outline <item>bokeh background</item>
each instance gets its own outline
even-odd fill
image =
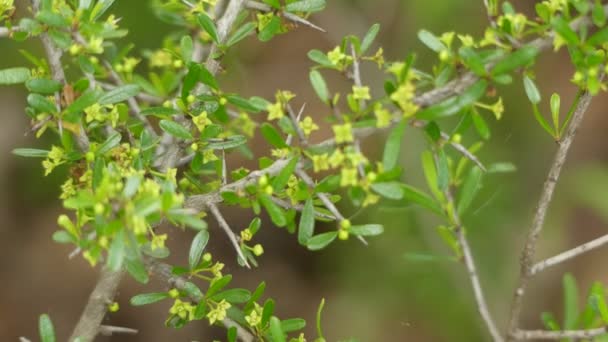
[[[475,307],[470,284],[463,266],[448,259],[449,253],[436,234],[437,219],[416,208],[389,208],[381,205],[358,214],[354,222],[382,222],[387,231],[364,247],[354,239],[313,254],[298,245],[294,236],[272,226],[267,218],[258,239],[267,248],[258,271],[247,271],[236,267],[232,248],[213,224],[211,252],[227,261],[227,271],[234,274],[234,284],[253,289],[261,280],[267,281],[267,294],[276,299],[280,317],[301,317],[309,321],[306,335],[313,337],[315,311],[322,297],[327,299],[323,319],[326,338],[331,341],[354,337],[361,341],[489,341]],[[62,212],[57,196],[64,169],[44,178],[39,160],[18,159],[9,152],[16,147],[48,146],[49,141],[37,141],[27,133],[29,124],[24,111],[26,93],[22,87],[0,88],[0,246],[0,341],[16,341],[19,335],[37,340],[37,318],[42,312],[51,314],[60,340],[66,339],[79,316],[98,275],[80,257],[67,261],[71,248],[51,242],[57,215]],[[345,34],[363,35],[374,22],[383,25],[375,47],[383,46],[388,60],[402,60],[410,51],[418,54],[418,68],[428,69],[437,58],[416,39],[417,30],[424,28],[438,34],[450,30],[480,36],[487,23],[482,1],[329,0],[327,9],[311,19],[329,32],[325,34],[303,27],[264,44],[250,37],[224,61],[230,71],[221,77],[224,90],[272,98],[276,89],[288,89],[298,94],[296,103],[307,103],[306,113],[319,118],[326,114],[308,83],[308,71],[311,64],[305,54],[311,49],[330,50]],[[484,163],[510,161],[519,168],[515,173],[487,176],[473,212],[464,218],[484,288],[495,320],[504,327],[518,270],[518,257],[555,145],[534,120],[519,79],[513,85],[499,88],[507,107],[502,121],[491,123],[493,137],[479,154]],[[603,93],[594,101],[574,145],[549,215],[538,254],[545,257],[606,233],[608,183],[605,102]],[[169,302],[138,308],[130,307],[127,300],[136,293],[166,290],[166,285],[152,280],[146,287],[128,279],[122,283],[118,298],[122,310],[108,316],[105,323],[139,329],[138,336],[99,337],[98,341],[208,341],[225,338],[224,331],[200,321],[178,331],[163,326]],[[524,326],[540,328],[540,312],[550,311],[561,318],[563,272],[573,272],[584,292],[593,280],[608,281],[603,261],[608,255],[606,247],[555,268],[534,279],[526,297]],[[129,38],[140,50],[159,47],[161,36],[173,29],[155,19],[146,1],[117,1],[112,11],[122,18],[121,25],[130,30]],[[576,91],[568,81],[572,74],[566,55],[545,53],[537,63],[537,81],[546,102],[553,91],[562,94],[562,106],[566,107]],[[425,189],[418,156],[425,143],[422,133],[412,128],[406,132],[401,159],[406,180]],[[41,53],[40,42],[16,43],[0,39],[0,68],[28,65],[16,50],[25,49]],[[172,261],[185,264],[191,233],[165,226],[171,233]],[[364,150],[371,159],[381,156],[384,134],[378,134],[365,140]],[[251,218],[249,212],[231,208],[224,211],[235,229],[245,226]],[[379,90],[384,76],[372,65],[363,68],[364,82]],[[347,89],[348,84],[339,76],[326,76],[333,89]],[[411,254],[430,254],[439,256],[432,260],[412,260]],[[534,1],[516,5],[519,10],[530,14]],[[267,147],[259,137],[254,145],[261,156]],[[328,132],[327,127],[315,137],[321,141]],[[233,157],[230,162],[235,168],[242,162]],[[354,211],[345,204],[344,211],[350,214]]]

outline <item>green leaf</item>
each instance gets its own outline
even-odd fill
[[[281,323],[280,321],[277,317],[273,316],[270,319],[270,338],[272,342],[285,342],[286,340],[285,335],[282,330],[281,327]]]
[[[532,104],[534,116],[537,121],[545,131],[551,135],[551,136],[556,137],[556,132],[551,128],[546,120],[539,111],[538,107],[536,104]]]
[[[255,29],[256,28],[256,24],[252,22],[248,22],[235,31],[233,35],[229,37],[225,45],[229,47],[234,45],[251,34]]]
[[[319,71],[315,70],[311,70],[309,77],[314,90],[318,96],[324,103],[328,103],[329,99],[329,91],[326,83],[323,77]]]
[[[267,299],[264,304],[262,314],[262,321],[261,319],[262,326],[265,326],[268,322],[274,311],[275,304],[273,299]]]
[[[431,106],[420,111],[415,116],[420,119],[431,120],[449,116],[456,114],[465,108],[473,104],[484,95],[488,84],[486,80],[479,80],[463,93],[461,95],[450,98],[438,104]]]
[[[482,139],[486,140],[490,138],[490,130],[486,122],[482,116],[478,113],[477,112],[473,112],[471,116],[475,129]]]
[[[28,148],[17,148],[12,150],[12,153],[18,156],[24,157],[43,158],[47,158],[49,151],[40,149]]]
[[[207,230],[200,230],[196,235],[193,240],[190,247],[188,262],[189,260],[189,266],[191,270],[195,268],[198,264],[202,256],[204,250],[209,240],[209,234]]]
[[[361,52],[359,53],[363,54],[367,51],[377,36],[378,33],[380,29],[380,25],[376,23],[376,24],[372,25],[364,37],[362,42],[361,45]]]
[[[594,311],[598,312],[604,324],[608,324],[608,307],[606,303],[605,293],[603,284],[599,282],[594,282],[591,288],[590,293],[590,300],[593,307]]]
[[[210,36],[216,44],[219,44],[219,38],[216,26],[212,19],[205,14],[206,13],[201,13],[197,18],[199,24]]]
[[[27,100],[29,106],[35,109],[39,112],[44,113],[56,113],[57,109],[56,105],[50,100],[46,97],[39,94],[32,93],[28,95]]]
[[[108,152],[120,144],[121,138],[122,138],[119,132],[114,132],[100,145],[97,151],[98,154],[102,155]]]
[[[563,327],[568,330],[577,328],[578,310],[578,288],[576,283],[576,279],[570,274],[566,273],[563,278],[564,296],[564,322]]]
[[[402,140],[407,126],[406,120],[402,121],[393,128],[388,136],[385,146],[383,154],[383,159],[382,163],[385,170],[390,171],[396,167],[399,159]]]
[[[460,216],[467,210],[478,191],[481,187],[482,172],[480,168],[476,166],[473,166],[470,171],[465,180],[459,192],[459,197],[457,207],[457,211]]]
[[[284,139],[276,129],[271,124],[267,123],[263,123],[260,128],[261,132],[264,137],[270,144],[276,148],[284,148],[288,147]]]
[[[608,41],[608,27],[605,27],[600,30],[596,32],[587,40],[586,44],[592,46],[599,46],[603,44]]]
[[[258,39],[263,42],[266,42],[272,39],[276,34],[280,32],[281,26],[281,19],[277,16],[273,16],[272,18],[267,24],[258,34]]]
[[[319,50],[313,49],[308,52],[307,56],[314,62],[315,62],[320,65],[326,67],[333,68],[334,66],[327,56],[326,54]]]
[[[251,293],[245,289],[238,288],[236,289],[231,289],[218,293],[211,297],[212,300],[218,302],[224,299],[228,302],[234,304],[239,304],[244,303],[249,301],[251,297]]]
[[[124,233],[121,229],[114,237],[110,246],[108,253],[108,258],[107,265],[110,270],[114,271],[118,271],[121,269],[125,255],[125,244]]]
[[[26,82],[30,78],[30,73],[29,69],[21,67],[14,67],[16,68],[11,68],[0,70],[0,85],[7,85],[18,84]]]
[[[437,185],[439,189],[443,192],[447,190],[449,183],[449,168],[447,158],[445,152],[442,148],[438,153],[436,160],[437,174]]]
[[[372,190],[384,197],[389,199],[398,200],[402,199],[404,195],[404,191],[399,182],[381,182],[379,183],[373,183],[371,186]]]
[[[297,157],[292,157],[288,163],[281,171],[273,180],[271,184],[275,192],[276,191],[280,191],[284,189],[288,182],[291,175],[293,175],[299,160]]]
[[[568,45],[577,45],[580,41],[578,36],[576,32],[570,27],[568,22],[561,17],[554,17],[551,22],[554,29],[564,40]]]
[[[247,142],[247,137],[240,135],[234,135],[229,137],[222,140],[216,141],[212,141],[208,144],[206,148],[214,150],[229,149],[237,147],[242,145]]]
[[[326,7],[326,0],[302,0],[298,1],[292,2],[286,5],[285,9],[289,12],[306,12],[311,13],[321,11]]]
[[[161,293],[150,293],[140,294],[135,296],[130,299],[130,304],[134,306],[141,306],[154,303],[170,297],[168,293],[164,292],[159,292]]]
[[[267,4],[276,9],[280,9],[281,5],[279,1],[280,0],[263,0],[263,2]]]
[[[274,202],[270,196],[262,193],[259,197],[261,203],[264,207],[268,213],[272,221],[275,225],[279,227],[283,227],[287,225],[287,220],[283,210],[276,204]]]
[[[175,137],[185,140],[192,140],[193,137],[188,129],[176,122],[168,120],[161,120],[159,124],[160,128],[164,131],[170,134]]]
[[[42,342],[55,342],[56,340],[54,328],[53,324],[50,318],[47,314],[42,314],[39,318],[39,325],[38,323],[40,337]]]
[[[539,91],[533,80],[526,75],[524,75],[523,79],[525,91],[530,102],[534,104],[538,104],[541,100],[541,96]]]
[[[150,115],[152,115],[157,117],[166,119],[171,117],[171,115],[177,114],[180,112],[174,108],[160,107],[150,107],[142,110],[141,110],[140,114],[145,116]]]
[[[430,210],[441,216],[443,215],[443,211],[439,205],[435,200],[425,193],[409,185],[402,185],[404,192],[404,198],[406,201],[414,203]]]
[[[501,163],[497,163],[493,164],[488,167],[487,168],[487,173],[504,173],[513,172],[517,170],[516,166],[514,164],[507,162],[503,162]]]
[[[86,108],[98,102],[98,98],[100,97],[100,92],[90,89],[86,91],[79,97],[70,105],[65,109],[66,113],[70,114],[74,114],[82,111]]]
[[[59,91],[62,89],[62,84],[57,81],[49,79],[31,79],[25,82],[25,87],[32,92],[49,95]]]
[[[137,281],[143,284],[148,283],[149,279],[148,272],[142,262],[138,257],[134,259],[125,259],[125,265],[126,269],[131,276]]]
[[[49,10],[42,10],[36,15],[36,19],[41,22],[49,26],[60,28],[64,27],[69,25],[69,21],[60,14],[53,12]]]
[[[366,224],[364,225],[354,225],[349,228],[349,232],[355,235],[362,236],[376,236],[382,234],[384,230],[383,226],[379,224]]]
[[[185,35],[181,38],[180,43],[180,49],[183,61],[186,64],[190,63],[192,59],[193,47],[193,42],[191,36],[187,35]]]
[[[477,75],[482,76],[486,74],[485,64],[479,55],[475,50],[470,47],[461,47],[459,50],[459,55],[463,60],[466,66],[467,66]]]
[[[77,241],[71,234],[64,230],[59,230],[61,231],[55,231],[52,236],[53,241],[54,241],[61,244],[73,243],[77,243]]]
[[[304,329],[306,326],[306,322],[304,319],[298,318],[291,318],[293,319],[288,319],[281,321],[281,328],[283,332],[287,333]]]
[[[230,275],[226,275],[220,278],[214,278],[211,283],[208,289],[206,294],[208,297],[212,296],[228,285],[231,281],[232,280],[232,276]]]
[[[338,232],[336,231],[328,232],[313,236],[307,241],[307,248],[312,251],[315,251],[323,249],[336,239]]]
[[[315,223],[314,208],[313,203],[310,197],[306,202],[302,211],[298,231],[298,241],[302,246],[306,246],[310,238],[313,236]]]
[[[101,17],[114,2],[116,0],[99,0],[92,10],[91,15],[92,21],[95,21]]]
[[[603,27],[606,23],[606,17],[601,1],[597,0],[596,0],[594,6],[592,10],[592,16],[593,22],[596,26],[601,27]]]
[[[560,105],[561,100],[559,94],[555,93],[553,93],[550,99],[550,105],[554,127],[555,132],[557,132],[558,131],[560,127],[559,123]]]
[[[140,86],[133,84],[127,85],[120,86],[106,93],[99,98],[99,104],[104,105],[112,104],[124,101],[128,99],[137,95],[140,91]]]
[[[418,36],[419,40],[432,50],[436,52],[440,52],[446,50],[447,50],[447,48],[440,39],[430,32],[426,30],[421,30],[418,32]]]
[[[496,64],[490,73],[494,76],[496,76],[510,72],[520,67],[526,66],[532,62],[538,54],[539,50],[535,47],[531,46],[524,46],[507,56]]]

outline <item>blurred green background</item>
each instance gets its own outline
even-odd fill
[[[294,237],[266,222],[259,240],[267,249],[256,272],[237,268],[231,246],[214,226],[211,252],[226,261],[226,271],[234,274],[236,284],[253,289],[261,279],[267,282],[267,294],[276,299],[280,317],[301,317],[310,322],[306,333],[312,340],[315,311],[322,297],[327,299],[323,320],[328,342],[354,337],[361,341],[485,341],[490,340],[476,311],[470,284],[463,265],[446,259],[449,253],[435,233],[436,219],[417,208],[388,208],[382,205],[358,214],[354,222],[380,221],[386,227],[385,235],[372,239],[366,248],[354,239],[314,254],[300,247]],[[26,93],[21,87],[0,88],[0,179],[2,191],[0,199],[0,341],[15,341],[21,335],[36,340],[37,318],[40,313],[50,313],[61,340],[68,336],[79,316],[98,274],[79,258],[67,261],[71,248],[51,242],[56,218],[61,209],[57,196],[64,170],[44,178],[39,161],[19,159],[9,153],[15,147],[47,146],[51,141],[37,141],[27,134],[29,124],[23,111]],[[412,50],[418,57],[418,67],[427,70],[437,58],[416,39],[416,32],[423,28],[439,34],[450,29],[480,37],[487,23],[482,1],[329,0],[327,9],[311,19],[329,32],[325,34],[303,27],[264,44],[250,37],[224,61],[228,71],[222,78],[223,89],[271,99],[276,89],[287,89],[297,93],[296,104],[307,103],[307,114],[322,118],[326,113],[307,82],[310,63],[305,54],[311,49],[330,50],[345,34],[363,35],[374,22],[383,25],[376,46],[383,45],[387,61],[401,60]],[[507,108],[502,121],[492,123],[492,137],[479,154],[486,164],[508,160],[519,168],[516,173],[487,176],[473,211],[464,220],[492,313],[500,326],[504,327],[517,274],[519,254],[555,145],[535,122],[519,79],[511,86],[498,88]],[[608,214],[608,172],[604,165],[608,155],[605,140],[608,121],[603,114],[606,103],[600,96],[594,101],[573,148],[547,222],[538,255],[544,258],[605,233]],[[99,337],[98,341],[208,341],[225,338],[224,331],[200,321],[178,331],[163,327],[169,302],[141,308],[130,307],[127,300],[136,293],[165,290],[167,285],[153,281],[145,287],[127,279],[119,291],[120,312],[109,315],[105,323],[135,328],[141,332],[136,336]],[[561,278],[564,272],[574,273],[583,289],[595,280],[608,281],[601,262],[608,254],[608,248],[595,251],[535,278],[526,297],[524,327],[540,328],[540,312],[553,311],[560,317],[562,299]],[[160,38],[173,28],[159,22],[153,15],[146,1],[118,1],[113,10],[139,50],[160,47]],[[565,106],[576,91],[568,81],[572,74],[566,55],[545,53],[537,63],[537,80],[546,104],[552,91],[560,93]],[[425,141],[421,132],[411,128],[406,132],[401,160],[406,180],[425,189],[418,158]],[[27,65],[17,49],[41,51],[40,42],[16,43],[0,39],[0,68]],[[185,264],[191,233],[165,226],[171,233],[172,261]],[[365,140],[364,151],[373,161],[382,155],[384,134],[378,134]],[[372,64],[362,69],[364,82],[380,91],[384,75]],[[228,207],[225,214],[235,229],[247,225],[252,216],[245,211]],[[326,77],[333,89],[345,89],[349,86],[339,75]],[[435,260],[411,260],[410,254],[429,254],[441,256]],[[516,5],[518,10],[530,14],[534,1]],[[256,152],[262,156],[265,146],[259,138],[253,146],[261,146]],[[315,138],[322,140],[329,130],[325,127]],[[240,166],[238,158],[231,159],[232,167]],[[346,204],[345,213],[354,213]]]

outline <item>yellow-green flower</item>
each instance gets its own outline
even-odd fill
[[[270,120],[281,119],[284,115],[283,107],[282,103],[278,102],[277,102],[273,104],[269,104],[267,108],[268,114],[268,120]]]
[[[63,158],[65,154],[64,150],[56,146],[53,146],[46,159],[42,163],[43,167],[45,170],[45,176],[51,173],[55,167],[64,163]]]
[[[333,65],[336,66],[340,66],[342,62],[346,59],[347,56],[342,52],[340,47],[336,46],[333,50],[327,53],[328,58]]]
[[[208,114],[205,110],[199,114],[199,115],[192,118],[193,123],[194,123],[198,130],[202,133],[206,127],[212,123],[212,121],[208,118]]]
[[[250,229],[247,228],[247,229],[242,230],[240,233],[241,241],[245,241],[243,242],[249,241],[252,239],[253,235]]]
[[[103,43],[103,38],[97,37],[91,37],[91,38],[88,42],[87,47],[88,51],[95,54],[100,54],[104,52]]]
[[[313,119],[310,116],[306,116],[300,123],[299,121],[299,125],[303,132],[306,137],[307,137],[314,131],[319,129],[318,125],[314,123]]]
[[[158,235],[154,235],[152,238],[151,245],[151,249],[153,250],[157,249],[161,249],[165,247],[165,242],[167,239],[167,234],[162,234]]]
[[[345,157],[342,151],[338,149],[336,149],[329,158],[329,163],[332,168],[336,168],[341,166],[344,163]]]
[[[210,272],[214,275],[214,278],[221,278],[223,275],[221,271],[224,267],[225,266],[223,263],[217,262],[210,268]]]
[[[369,100],[371,99],[369,87],[365,86],[360,86],[362,87],[357,86],[353,86],[352,88],[353,92],[353,98],[356,100]]]
[[[441,35],[440,40],[442,42],[449,48],[451,45],[453,41],[455,34],[455,32],[451,31],[453,32],[446,32]]]
[[[255,327],[261,323],[261,314],[258,313],[256,309],[254,309],[247,315],[245,317],[246,322],[252,327]]]
[[[218,321],[223,321],[226,317],[226,312],[231,306],[231,304],[227,302],[224,299],[218,303],[215,308],[212,309],[207,315],[210,324],[213,324]]]
[[[180,299],[176,298],[173,306],[169,309],[169,313],[174,316],[176,316],[184,320],[189,321],[194,319],[194,312],[196,307],[190,303],[181,301]]]
[[[160,68],[165,67],[172,65],[173,61],[172,56],[168,51],[162,50],[158,50],[154,52],[151,54],[150,59],[149,65],[153,68],[156,67]]]
[[[356,186],[358,183],[357,173],[357,169],[354,167],[349,167],[345,168],[342,168],[341,173],[341,177],[340,184],[342,187],[351,186]]]
[[[490,109],[494,114],[497,120],[500,120],[504,111],[504,106],[502,100],[502,98],[499,98],[497,102],[491,106],[491,109]]]
[[[333,125],[332,127],[335,137],[335,139],[336,143],[340,144],[341,143],[352,142],[354,139],[352,131],[352,125],[349,123],[345,123],[341,125]]]
[[[379,128],[383,128],[389,126],[391,123],[392,117],[392,113],[381,105],[379,104],[375,107],[374,114],[376,118],[376,126]]]
[[[463,46],[468,47],[475,47],[475,43],[474,38],[470,35],[460,35],[460,33],[457,37],[461,42]]]
[[[330,169],[329,168],[329,158],[327,153],[322,153],[324,154],[317,155],[313,155],[310,157],[313,163],[313,168],[314,172],[318,172],[326,170]]]
[[[76,190],[72,178],[69,178],[61,187],[61,191],[60,199],[64,200],[72,197],[76,194]]]
[[[398,104],[403,113],[404,118],[410,117],[416,113],[419,108],[413,101],[415,94],[415,89],[414,85],[410,82],[405,82],[398,87],[396,91],[391,94],[390,98]]]

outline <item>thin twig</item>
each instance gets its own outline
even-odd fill
[[[494,342],[502,342],[503,338],[493,319],[487,304],[481,285],[470,246],[466,237],[466,233],[463,226],[460,218],[456,210],[452,210],[447,213],[451,215],[451,219],[455,225],[454,233],[457,237],[461,249],[463,254],[463,259],[472,287],[477,306],[478,311],[484,322]],[[449,204],[452,208],[455,208],[454,199],[450,190],[448,189],[445,194]]]
[[[115,334],[123,334],[134,335],[138,333],[138,330],[130,328],[124,327],[115,326],[107,325],[101,325],[99,329],[99,333],[104,336],[111,336]]]
[[[513,334],[514,337],[519,340],[550,340],[573,339],[579,340],[584,339],[588,339],[608,333],[607,327],[598,328],[583,330],[566,330],[558,331],[536,330],[516,330]]]
[[[93,341],[95,337],[100,331],[100,325],[106,313],[108,305],[112,303],[114,296],[124,273],[123,271],[114,272],[103,266],[99,279],[95,287],[90,296],[86,306],[69,340],[72,341],[79,336],[82,341]]]
[[[290,104],[287,104],[287,111],[292,122],[295,131],[302,144],[306,146],[308,145],[308,140],[299,124],[301,117],[306,106],[306,104],[303,104],[299,111],[297,115],[293,109]],[[286,140],[286,145],[291,145],[293,137],[290,133]]]
[[[332,214],[338,221],[343,221],[347,219],[342,215],[334,204],[326,194],[320,192],[315,194],[320,199],[323,204]],[[311,177],[302,169],[296,169],[296,173],[309,187],[314,188],[315,184]],[[358,235],[357,237],[363,244],[367,246],[368,244],[367,242],[362,236]]]
[[[176,276],[172,273],[172,266],[157,261],[157,260],[150,258],[145,258],[144,261],[149,272],[152,276],[156,276],[169,284],[179,290],[184,290],[188,289],[187,285],[189,281],[184,278]],[[234,327],[233,326],[237,328],[237,335],[242,342],[254,342],[254,336],[248,331],[236,322],[226,317],[222,322],[226,328]],[[203,296],[198,296],[194,291],[183,291],[188,294],[188,295],[191,300],[197,303],[204,300]]]
[[[301,213],[304,209],[304,205],[300,204],[297,204],[293,205],[290,203],[282,199],[276,197],[272,197],[273,202],[281,207],[285,209],[293,209]],[[316,211],[314,213],[315,217],[327,220],[332,220],[332,221],[336,220],[336,216],[330,215]]]
[[[531,228],[528,233],[524,248],[521,254],[519,279],[512,303],[509,324],[509,332],[513,333],[517,330],[523,303],[523,297],[529,280],[533,274],[532,269],[534,265],[534,257],[536,250],[538,240],[542,231],[548,208],[553,196],[554,191],[569,150],[573,140],[591,101],[592,97],[587,91],[581,97],[577,107],[575,110],[567,131],[562,140],[558,142],[559,146],[556,153],[546,180],[543,186],[540,199],[538,203]]]
[[[539,273],[550,267],[564,262],[585,253],[608,244],[608,234],[588,242],[571,249],[549,258],[542,261],[538,262],[532,267],[531,271],[532,275]]]
[[[307,20],[287,11],[283,11],[282,16],[287,19],[296,23],[299,23],[325,33],[327,31],[322,28],[312,23]],[[251,9],[264,12],[268,12],[273,10],[273,8],[266,4],[254,1],[247,1],[245,5],[248,9]]]
[[[219,210],[216,205],[212,204],[208,207],[211,212],[217,221],[219,225],[224,231],[228,237],[232,244],[238,256],[247,268],[251,268],[249,264],[240,247],[237,237],[228,224]]]

